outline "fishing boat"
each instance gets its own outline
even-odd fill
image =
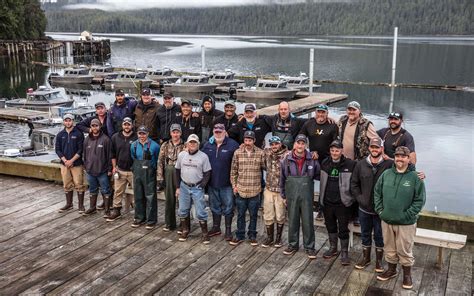
[[[209,77],[209,81],[212,83],[216,83],[220,86],[240,88],[245,86],[245,81],[240,79],[235,79],[235,73],[228,69],[227,69],[223,72],[215,72],[210,74]]]
[[[147,73],[145,72],[118,72],[118,73],[105,77],[104,82],[106,88],[111,89],[120,88],[129,89],[133,89],[137,88],[141,85],[142,88],[147,88],[154,81],[146,77]]]
[[[29,109],[44,111],[48,111],[51,107],[56,106],[63,106],[68,107],[74,104],[74,100],[71,98],[64,98],[61,94],[59,90],[55,89],[51,89],[45,86],[41,86],[35,91],[31,88],[27,90],[26,99],[14,99],[6,101],[5,103],[7,107],[13,107]]]
[[[91,84],[92,80],[95,77],[89,73],[89,69],[85,67],[81,67],[77,68],[68,68],[64,70],[63,76],[58,73],[51,73],[48,78],[51,84]]]
[[[106,66],[92,66],[90,70],[90,74],[93,75],[94,78],[104,78],[113,74],[115,74],[114,69],[113,67],[109,65],[104,65]]]
[[[168,83],[174,83],[181,77],[174,75],[173,74],[173,70],[167,67],[162,68],[164,69],[151,69],[147,71],[147,78],[148,78],[161,83],[165,82]]]
[[[301,72],[299,76],[290,76],[280,75],[278,79],[287,81],[287,83],[288,87],[292,88],[297,89],[300,91],[309,91],[309,77],[303,72]],[[317,84],[313,84],[313,91],[314,91],[322,86],[318,84]]]
[[[47,127],[62,126],[63,122],[63,116],[67,113],[72,114],[74,117],[73,121],[77,123],[87,118],[95,116],[96,112],[95,107],[88,104],[82,104],[84,105],[79,105],[75,107],[67,108],[69,107],[52,107],[50,110],[50,116],[49,118],[33,120],[31,122],[33,129],[37,129]]]
[[[252,87],[248,87],[241,89],[237,89],[237,98],[243,98],[241,97],[252,98],[257,98],[280,99],[292,99],[296,94],[299,90],[293,88],[289,88],[286,80],[268,80],[258,79],[256,86]]]
[[[201,75],[199,76],[184,76],[174,84],[169,83],[164,85],[165,92],[170,92],[174,94],[179,93],[213,93],[218,85],[217,83],[209,83],[209,76],[205,75]]]

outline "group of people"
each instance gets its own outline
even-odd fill
[[[104,208],[104,218],[111,222],[121,217],[121,210],[127,186],[133,185],[135,211],[132,226],[154,229],[157,223],[157,188],[164,188],[165,202],[165,224],[163,231],[178,231],[180,241],[187,241],[191,230],[191,205],[195,207],[195,217],[199,222],[202,242],[209,245],[211,237],[221,235],[222,215],[224,219],[224,237],[233,247],[247,240],[253,246],[257,246],[257,215],[262,205],[266,234],[262,247],[282,247],[283,226],[288,222],[288,242],[283,254],[291,255],[298,251],[300,224],[303,232],[303,248],[310,259],[316,258],[313,207],[315,192],[315,180],[319,180],[319,205],[322,210],[329,239],[329,249],[322,254],[325,259],[340,255],[341,265],[349,265],[349,223],[357,217],[360,222],[363,253],[362,259],[355,264],[355,268],[364,269],[371,263],[372,236],[375,244],[377,279],[384,281],[397,276],[397,263],[401,264],[403,271],[403,288],[412,288],[411,270],[414,260],[412,251],[416,229],[416,221],[425,201],[424,174],[415,172],[416,154],[413,136],[402,127],[403,115],[396,111],[388,114],[388,127],[376,131],[372,122],[363,116],[360,104],[354,100],[347,105],[346,112],[337,122],[329,116],[327,105],[317,105],[314,118],[305,119],[293,116],[288,102],[281,102],[275,115],[259,115],[253,103],[245,105],[243,116],[237,115],[235,101],[225,101],[224,112],[217,110],[212,95],[202,98],[201,112],[193,112],[191,102],[183,99],[180,105],[174,102],[173,94],[164,93],[162,105],[154,100],[149,89],[143,89],[140,101],[125,98],[123,90],[115,91],[115,101],[107,111],[104,103],[96,103],[96,115],[75,125],[71,114],[64,115],[64,129],[56,137],[56,151],[61,161],[61,169],[67,204],[58,211],[65,212],[73,209],[73,190],[77,191],[79,212],[86,216]],[[90,196],[90,208],[84,209],[84,169],[86,173]],[[209,205],[212,215],[212,227],[208,228],[208,214],[205,192],[209,195]],[[235,210],[237,214],[237,229],[233,235],[232,223]],[[97,207],[99,189],[103,197],[103,203]],[[383,257],[389,266],[384,270],[382,262]],[[265,138],[271,132],[267,148]],[[246,228],[247,211],[250,219]]]

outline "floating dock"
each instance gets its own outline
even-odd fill
[[[0,120],[7,120],[21,122],[26,122],[29,120],[34,120],[48,118],[49,115],[48,112],[33,110],[22,109],[16,108],[0,108]]]

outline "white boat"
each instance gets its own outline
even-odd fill
[[[280,80],[284,80],[288,82],[288,87],[297,89],[301,91],[309,91],[309,78],[306,74],[306,73],[301,72],[299,76],[288,76],[280,75],[279,78]],[[313,91],[316,89],[321,87],[321,85],[315,84],[313,84]]]
[[[146,72],[118,72],[117,74],[108,76],[104,79],[104,83],[106,88],[113,89],[121,88],[128,89],[134,89],[139,87],[141,82],[141,88],[148,88],[153,81],[153,80],[146,78]]]
[[[147,78],[148,78],[161,83],[163,82],[170,83],[174,83],[181,77],[174,75],[173,74],[173,70],[167,67],[162,68],[164,69],[152,69],[147,71]]]
[[[91,84],[92,80],[94,76],[90,74],[88,69],[84,67],[78,68],[69,68],[65,69],[63,75],[56,73],[51,73],[48,78],[51,84]]]
[[[96,112],[94,106],[87,104],[81,104],[76,107],[69,108],[67,107],[54,107],[50,109],[50,117],[44,119],[32,120],[31,123],[34,129],[57,126],[62,126],[63,122],[63,116],[67,113],[72,114],[74,117],[73,121],[77,123],[87,118],[95,116]]]
[[[218,85],[217,83],[209,83],[209,77],[205,75],[201,75],[199,76],[184,76],[174,84],[165,84],[164,87],[165,92],[170,92],[174,94],[177,93],[213,93]]]
[[[287,81],[283,80],[268,80],[258,79],[255,87],[249,87],[241,89],[237,89],[237,98],[245,97],[246,98],[257,98],[280,99],[292,99],[296,94],[299,90],[297,89],[287,87]]]
[[[51,89],[45,86],[40,86],[35,92],[31,88],[27,90],[26,99],[15,99],[6,101],[5,103],[7,107],[13,107],[29,109],[47,111],[54,106],[64,106],[68,107],[72,105],[75,101],[71,98],[64,98],[61,94],[59,90],[55,89]]]
[[[212,83],[216,83],[220,86],[232,87],[239,88],[245,87],[245,81],[240,79],[235,79],[235,73],[228,69],[226,69],[225,72],[215,72],[210,74],[209,77],[209,81]]]
[[[90,72],[91,76],[92,74],[94,78],[104,78],[111,75],[116,74],[113,67],[109,65],[104,65],[106,66],[92,66]]]

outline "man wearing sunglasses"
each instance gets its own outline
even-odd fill
[[[133,119],[134,112],[138,102],[134,99],[126,98],[125,93],[122,89],[115,90],[115,102],[111,107],[108,112],[107,121],[107,128],[109,137],[111,137],[116,133],[122,131],[122,125],[123,119],[127,117]]]
[[[401,127],[403,122],[403,114],[400,112],[391,112],[388,117],[388,121],[389,127],[381,129],[377,131],[378,135],[383,139],[384,145],[384,159],[389,159],[393,160],[396,148],[402,146],[407,147],[410,151],[410,164],[416,165],[416,158],[415,145],[413,137],[410,133]]]

